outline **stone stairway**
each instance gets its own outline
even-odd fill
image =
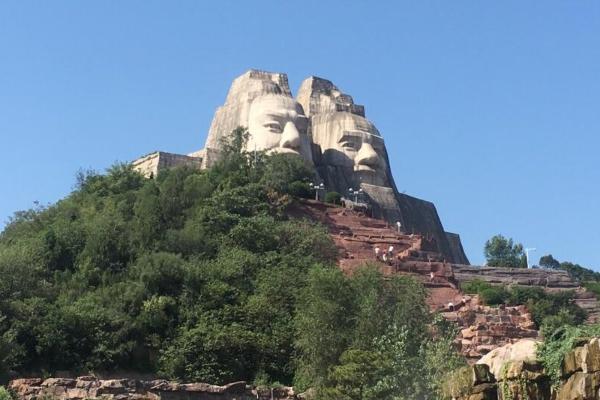
[[[423,283],[428,292],[428,304],[433,311],[441,312],[446,319],[456,322],[462,330],[456,340],[457,346],[470,363],[494,348],[524,338],[535,338],[539,334],[525,306],[507,307],[489,307],[482,304],[477,297],[466,296],[458,289],[459,283],[479,278],[494,284],[510,285],[539,286],[549,291],[576,290],[575,302],[588,312],[588,322],[600,321],[600,304],[593,295],[582,288],[564,271],[496,268],[449,264],[436,250],[435,244],[425,236],[399,233],[384,221],[370,218],[358,212],[310,200],[303,200],[290,211],[291,215],[321,222],[327,228],[338,250],[338,265],[346,274],[351,274],[366,263],[377,266],[385,275],[411,275]],[[374,250],[378,245],[382,252],[393,246],[394,260],[389,264],[376,259]]]
[[[411,275],[423,283],[429,292],[428,301],[431,308],[435,310],[441,309],[451,302],[459,302],[462,296],[456,286],[452,271],[451,264],[445,262],[443,256],[436,251],[435,243],[421,235],[399,233],[384,221],[371,218],[358,212],[310,200],[303,200],[292,213],[298,216],[303,216],[320,222],[327,227],[339,252],[338,266],[345,272],[351,274],[358,268],[367,263],[378,266],[384,275],[405,274]],[[393,261],[385,263],[376,259],[374,250],[377,245],[383,252],[393,245]]]

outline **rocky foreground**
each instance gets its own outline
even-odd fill
[[[470,376],[467,382],[461,382],[457,379],[454,386],[451,390],[453,397],[459,400],[517,400],[521,399],[534,400],[600,400],[600,338],[594,338],[583,343],[566,355],[561,367],[561,381],[557,388],[552,388],[550,378],[535,355],[536,341],[526,339],[494,350],[485,356],[470,368]]]
[[[537,340],[525,339],[500,347],[488,353],[476,363],[449,381],[448,396],[458,400],[600,400],[600,338],[594,338],[584,342],[566,355],[561,367],[561,383],[553,389],[550,378],[536,357]],[[108,400],[243,400],[248,399],[281,400],[304,400],[312,398],[307,394],[295,394],[292,387],[268,388],[260,388],[240,382],[219,386],[202,383],[191,383],[183,384],[161,380],[146,381],[121,379],[101,380],[91,376],[83,376],[75,379],[57,378],[42,379],[38,378],[12,380],[9,385],[20,400],[58,399],[63,400],[103,399]]]
[[[190,383],[184,384],[162,380],[150,380],[152,381],[121,379],[100,380],[93,376],[82,376],[74,379],[62,378],[51,378],[43,380],[39,378],[17,379],[10,382],[9,387],[21,400],[37,400],[46,399],[75,400],[93,399],[116,400],[221,400],[261,399],[278,400],[302,399],[303,395],[296,395],[291,387],[267,388],[260,388],[249,385],[242,381],[220,386],[203,383]]]

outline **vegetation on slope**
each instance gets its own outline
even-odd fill
[[[559,386],[562,375],[561,370],[561,366],[567,353],[568,353],[577,346],[595,337],[600,337],[600,324],[593,325],[569,326],[564,326],[554,331],[552,335],[545,337],[544,342],[537,348],[537,357],[542,363],[546,372],[550,377],[552,382],[555,387]]]
[[[512,306],[519,305],[526,305],[536,325],[545,333],[563,325],[576,325],[582,323],[586,317],[585,311],[573,303],[574,291],[564,291],[553,293],[546,293],[542,287],[530,287],[516,286],[508,287],[491,284],[482,280],[474,280],[461,284],[461,290],[470,294],[478,294],[485,303],[492,306],[503,304]]]
[[[55,205],[17,213],[0,237],[0,374],[12,371],[19,375],[52,374],[60,370],[79,372],[112,370],[148,372],[174,379],[220,383],[243,379],[318,387],[324,395],[367,399],[382,395],[409,399],[436,391],[436,377],[462,363],[450,345],[455,332],[439,322],[432,331],[423,287],[409,277],[386,280],[372,267],[347,278],[334,265],[336,250],[325,229],[309,221],[287,220],[285,211],[296,195],[306,195],[314,173],[297,157],[246,153],[242,150],[246,132],[239,129],[225,149],[221,163],[206,171],[175,169],[162,172],[154,179],[145,179],[125,165],[115,165],[104,175],[81,173],[74,193]]]

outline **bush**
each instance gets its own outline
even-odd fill
[[[509,294],[503,287],[499,286],[492,287],[486,288],[479,293],[485,304],[490,305],[497,305],[504,304],[507,300],[509,298]]]
[[[313,198],[313,193],[309,185],[309,183],[305,182],[298,181],[294,181],[289,184],[288,188],[289,194],[296,197],[303,198]]]
[[[326,203],[335,204],[341,204],[341,199],[342,195],[337,192],[327,192],[324,199]]]
[[[584,283],[584,287],[589,291],[593,293],[597,298],[600,298],[600,282],[590,281],[588,281]]]
[[[460,288],[466,293],[479,295],[486,305],[493,305],[506,304],[511,306],[522,305],[526,305],[537,327],[541,327],[546,318],[554,316],[558,316],[563,312],[568,312],[570,319],[566,319],[563,317],[547,320],[547,329],[551,329],[550,326],[556,326],[559,320],[565,323],[580,324],[586,319],[586,312],[577,305],[573,303],[574,292],[570,291],[564,291],[556,293],[547,293],[542,288],[536,287],[532,287],[514,286],[507,288],[503,286],[493,285],[480,279],[476,279],[471,281],[461,283]]]
[[[0,386],[0,400],[13,400],[13,399],[10,392],[4,387],[2,386]]]
[[[487,289],[492,287],[492,285],[480,279],[476,279],[460,283],[460,289],[464,292],[470,294],[479,294],[482,290]]]
[[[449,372],[443,377],[441,388],[442,399],[453,399],[462,397],[468,394],[473,386],[472,367],[468,366],[465,366]]]
[[[565,356],[569,352],[578,345],[594,337],[600,336],[600,325],[583,325],[575,327],[571,326],[564,326],[557,330],[551,335],[545,338],[543,343],[537,347],[537,357],[542,363],[549,376],[554,387],[558,387],[561,380],[561,366]]]

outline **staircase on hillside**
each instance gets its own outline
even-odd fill
[[[339,252],[338,266],[345,272],[351,274],[362,265],[369,263],[378,266],[385,275],[408,274],[420,280],[428,290],[428,304],[432,310],[439,311],[446,319],[456,322],[462,330],[456,340],[457,346],[471,363],[492,349],[522,338],[536,338],[538,334],[530,315],[524,306],[510,307],[489,307],[481,304],[477,297],[466,296],[457,288],[460,282],[476,279],[482,279],[493,284],[540,286],[549,291],[576,290],[575,303],[588,312],[588,322],[600,321],[600,305],[595,296],[579,286],[565,272],[465,266],[447,263],[441,254],[437,252],[435,242],[421,235],[409,235],[397,232],[384,221],[371,218],[359,212],[314,201],[306,200],[297,205],[292,215],[309,218],[320,222],[326,226]],[[390,245],[394,247],[393,261],[388,264],[376,259],[374,250],[377,245],[383,253]]]

